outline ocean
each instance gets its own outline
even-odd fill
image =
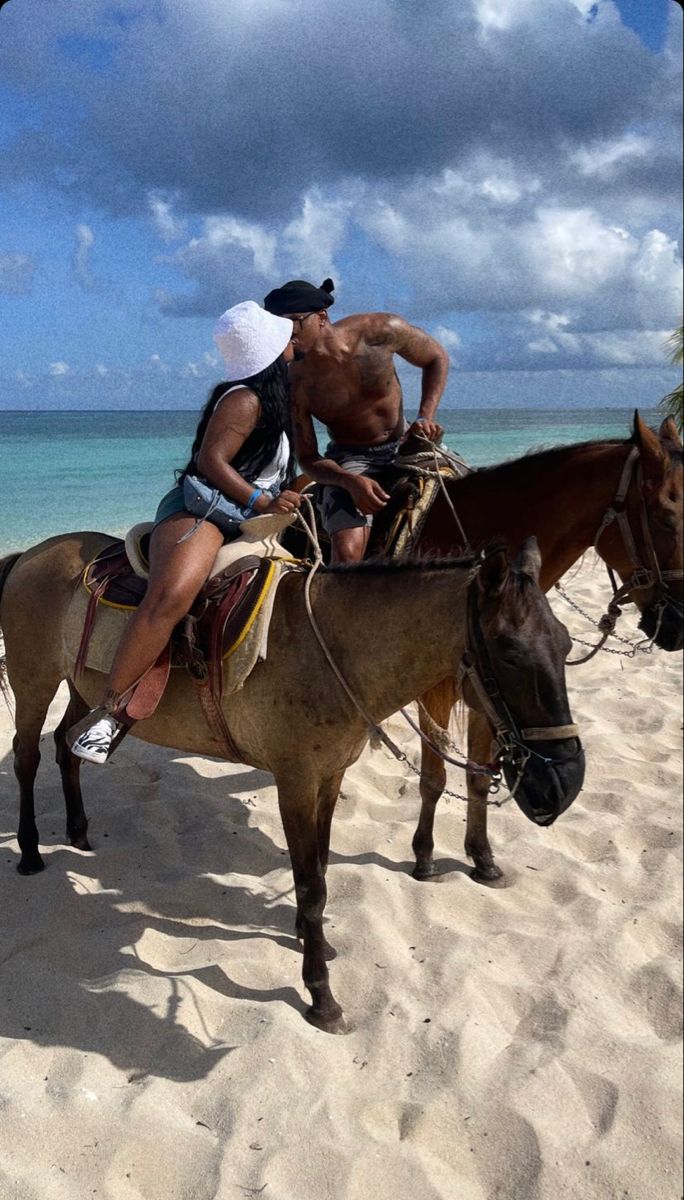
[[[72,530],[96,530],[119,534],[138,521],[151,520],[162,495],[172,486],[174,469],[186,464],[199,413],[192,411],[0,412],[0,555],[27,548],[51,535]],[[453,408],[440,411],[447,444],[474,466],[492,464],[541,447],[596,438],[628,437],[633,413],[623,410],[461,410]],[[646,411],[641,414],[650,424],[658,425],[658,413]]]

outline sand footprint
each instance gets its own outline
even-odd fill
[[[667,974],[668,960],[657,959],[633,972],[630,982],[632,1000],[641,1011],[658,1037],[665,1041],[678,1040],[682,1035],[682,994],[678,984]]]

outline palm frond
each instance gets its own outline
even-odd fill
[[[683,384],[679,383],[677,387],[660,400],[658,407],[665,415],[673,418],[681,436],[684,432],[684,393]],[[666,345],[670,362],[674,365],[681,365],[684,360],[684,326],[680,325],[667,340]]]

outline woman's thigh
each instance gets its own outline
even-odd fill
[[[177,596],[190,606],[208,576],[219,549],[224,539],[222,532],[207,521],[197,526],[197,519],[186,512],[173,514],[154,529],[150,542],[150,571],[147,595],[152,599],[163,593]],[[179,539],[196,526],[195,532],[184,542]]]

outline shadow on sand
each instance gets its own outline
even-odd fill
[[[274,781],[264,772],[231,765],[221,777],[207,776],[175,751],[134,743],[123,748],[108,768],[83,770],[84,795],[90,812],[93,853],[82,853],[63,844],[64,811],[58,772],[52,761],[52,738],[46,734],[41,745],[44,760],[36,793],[37,816],[48,869],[38,876],[20,877],[14,869],[19,857],[14,838],[17,804],[11,754],[0,765],[0,862],[4,927],[0,952],[0,1038],[29,1039],[38,1045],[68,1047],[104,1055],[133,1081],[151,1074],[180,1082],[203,1078],[234,1048],[210,1036],[200,1010],[202,987],[221,996],[257,1004],[284,1003],[300,1014],[306,1009],[305,996],[292,986],[272,989],[246,986],[230,978],[223,966],[206,962],[213,949],[206,945],[203,964],[180,970],[155,968],[139,954],[139,942],[151,933],[174,940],[173,961],[204,943],[221,943],[213,952],[225,962],[224,946],[258,938],[292,953],[283,957],[283,978],[299,981],[302,955],[293,931],[295,914],[289,861],[275,801],[253,795]],[[410,872],[413,867],[371,852],[349,856],[331,853],[331,864],[377,865],[388,871]],[[144,988],[155,1002],[143,1004],[135,995],[141,974],[159,982]],[[468,871],[466,864],[450,859],[439,864],[445,872]],[[260,885],[257,881],[285,867],[288,878]],[[272,838],[257,822],[274,831]],[[178,951],[178,939],[189,948]]]

